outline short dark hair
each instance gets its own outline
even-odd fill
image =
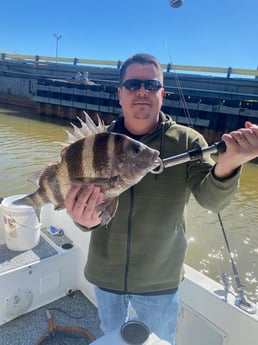
[[[163,84],[163,71],[161,65],[157,59],[153,56],[149,54],[143,53],[137,53],[130,57],[126,60],[123,63],[120,69],[120,86],[123,83],[125,74],[126,74],[126,70],[128,66],[135,63],[146,64],[153,64],[157,69],[160,75],[161,81]]]

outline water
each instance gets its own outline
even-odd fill
[[[22,110],[18,108],[12,108],[6,109],[0,107],[0,160],[1,174],[0,178],[1,184],[1,197],[6,196],[33,191],[35,188],[32,183],[28,181],[28,177],[32,176],[33,173],[41,171],[47,164],[59,160],[59,154],[62,146],[57,142],[65,142],[67,137],[63,129],[70,129],[71,127],[67,121],[58,121],[54,119],[46,119],[26,110]]]
[[[63,142],[67,139],[63,129],[71,129],[69,122],[41,117],[32,112],[19,108],[5,108],[0,106],[0,175],[1,197],[32,192],[37,187],[27,180],[33,173],[41,170],[48,164],[59,160],[61,146],[56,142]],[[245,289],[246,295],[252,302],[258,302],[258,186],[257,182],[258,170],[258,165],[246,164],[243,169],[239,190],[228,207],[221,214],[222,220],[239,273],[241,282],[246,285]],[[218,220],[217,215],[209,212],[200,207],[192,198],[187,212],[188,226],[187,236],[189,244],[186,263],[197,269],[212,278],[218,281],[219,274],[226,272],[232,275],[232,270],[225,242]]]

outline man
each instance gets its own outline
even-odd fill
[[[120,196],[119,205],[116,215],[106,228],[98,226],[100,222],[96,206],[102,202],[104,197],[99,186],[88,186],[82,189],[78,195],[81,186],[73,186],[67,195],[66,202],[67,212],[83,231],[92,230],[88,259],[85,271],[86,278],[95,285],[101,326],[104,332],[112,331],[122,325],[128,319],[128,305],[133,307],[139,319],[147,324],[153,333],[173,344],[177,321],[178,301],[178,287],[183,277],[183,265],[186,250],[185,209],[191,192],[202,206],[216,213],[228,205],[237,188],[242,164],[258,156],[258,127],[247,121],[246,127],[222,136],[227,148],[226,152],[220,155],[216,165],[210,158],[169,168],[159,175],[148,174],[143,180]],[[136,54],[125,61],[120,70],[120,83],[118,93],[123,115],[109,126],[109,131],[122,133],[139,140],[153,148],[158,149],[162,158],[179,154],[191,149],[208,145],[201,134],[190,128],[179,125],[168,116],[160,111],[164,94],[162,69],[156,58],[147,54]]]

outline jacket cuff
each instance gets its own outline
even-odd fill
[[[220,178],[215,175],[215,169],[216,163],[211,170],[212,176],[213,176],[215,180],[222,182],[228,180],[237,176],[240,175],[242,169],[242,165],[234,170],[232,174],[231,175],[226,177],[227,178]]]

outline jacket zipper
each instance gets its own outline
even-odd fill
[[[134,203],[134,187],[131,187],[130,190],[130,205],[128,214],[127,231],[127,239],[126,258],[125,268],[124,283],[124,292],[127,293],[128,289],[128,276],[130,257],[131,242],[132,222],[132,215]]]

